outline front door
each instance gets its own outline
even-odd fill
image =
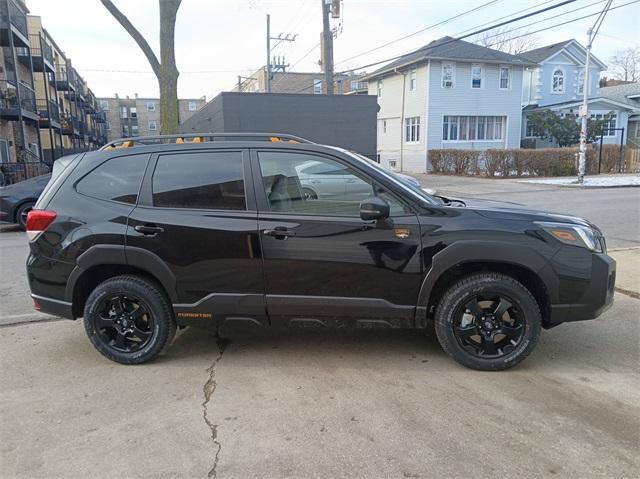
[[[421,278],[419,223],[416,216],[407,205],[363,174],[354,170],[339,158],[309,152],[271,149],[254,152],[252,158],[257,202],[259,206],[259,227],[264,266],[266,300],[268,313],[274,325],[291,324],[337,326],[349,323],[356,326],[412,326]],[[375,223],[362,221],[359,214],[360,201],[375,195],[382,197],[391,205],[391,216],[388,220]],[[340,186],[336,187],[337,180],[322,182],[322,175],[340,179]]]

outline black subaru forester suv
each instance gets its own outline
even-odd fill
[[[597,227],[579,218],[527,210],[514,205],[435,197],[356,153],[281,134],[202,134],[193,135],[123,139],[95,152],[62,158],[55,163],[53,176],[28,219],[30,254],[26,265],[35,309],[70,319],[82,317],[91,343],[107,358],[125,364],[141,363],[155,357],[172,339],[178,326],[208,326],[219,330],[238,323],[269,328],[303,327],[410,328],[421,330],[432,324],[444,350],[465,366],[485,370],[507,369],[525,358],[534,348],[541,330],[565,322],[595,318],[612,303],[616,264],[606,253],[605,240]]]

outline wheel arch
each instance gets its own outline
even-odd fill
[[[554,300],[557,289],[557,278],[550,273],[547,260],[530,247],[501,243],[464,241],[450,246],[435,255],[430,269],[424,279],[419,295],[418,308],[424,312],[418,319],[418,325],[426,323],[427,318],[431,316],[446,287],[461,277],[477,272],[495,272],[507,275],[522,283],[532,294],[540,307],[544,324],[548,323],[550,307]]]

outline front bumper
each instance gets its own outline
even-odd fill
[[[591,254],[591,266],[588,280],[584,281],[585,287],[579,301],[566,304],[552,304],[549,322],[552,326],[565,322],[594,319],[608,309],[613,304],[616,270],[616,263],[614,259],[602,253]]]

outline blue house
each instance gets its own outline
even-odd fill
[[[484,150],[490,148],[519,148],[521,136],[523,76],[526,68],[535,67],[536,63],[523,58],[449,37],[443,37],[395,60],[363,78],[368,81],[369,94],[378,96],[377,135],[377,154],[382,165],[400,171],[424,172],[428,170],[428,151],[435,149],[452,148]]]
[[[572,39],[524,52],[518,56],[524,60],[538,65],[525,69],[523,81],[522,100],[523,111],[522,132],[523,143],[537,147],[555,146],[551,139],[539,139],[533,127],[528,123],[528,116],[535,111],[551,110],[561,115],[570,115],[578,119],[578,112],[583,100],[586,50],[582,45]],[[600,75],[607,67],[602,61],[591,55],[589,71],[588,99],[588,113],[593,118],[610,117],[605,125],[603,143],[616,144],[622,142],[623,128],[627,131],[629,118],[634,114],[634,106],[601,94],[599,86]]]

